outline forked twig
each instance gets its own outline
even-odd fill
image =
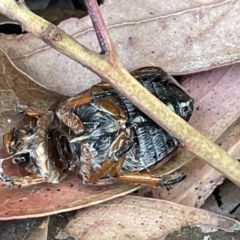
[[[36,36],[40,38],[55,49],[85,66],[107,81],[122,94],[126,96],[131,101],[142,111],[154,120],[158,124],[180,140],[186,149],[196,154],[240,187],[240,180],[239,175],[240,169],[240,165],[237,160],[232,159],[228,154],[189,125],[165,106],[165,105],[152,95],[140,84],[134,79],[122,65],[115,50],[106,28],[95,0],[85,0],[91,18],[93,22],[102,51],[105,55],[95,53],[77,42],[60,29],[29,11],[23,0],[0,0],[0,12],[3,14],[20,22],[25,30],[32,33]]]

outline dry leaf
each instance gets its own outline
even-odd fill
[[[18,126],[23,124],[22,117],[17,113],[16,108],[17,104],[21,103],[31,105],[41,109],[47,109],[53,104],[60,99],[62,99],[62,96],[58,94],[51,91],[47,90],[31,81],[25,76],[14,68],[7,58],[0,52],[0,101],[0,137],[5,132],[10,130],[10,128]],[[0,143],[0,150],[3,145],[1,140]]]
[[[0,220],[21,219],[21,218],[46,216],[57,213],[69,211],[82,208],[103,202],[135,191],[138,187],[132,185],[118,184],[107,185],[103,187],[82,185],[75,175],[69,175],[61,184],[41,184],[25,188],[18,189],[14,188],[10,188],[4,184],[0,184]]]
[[[233,214],[231,214],[227,211],[226,211],[218,206],[216,198],[213,194],[211,195],[207,198],[205,202],[202,206],[201,208],[208,211],[222,215],[227,217],[234,218],[235,218],[235,215]],[[225,184],[224,182],[223,185]]]
[[[239,219],[240,217],[240,200],[239,202],[240,191],[239,187],[235,185],[227,179],[222,185],[218,187],[217,191],[207,199],[205,203],[202,207],[203,209],[230,217],[237,219]]]
[[[138,239],[158,239],[163,236],[172,231],[178,230],[182,227],[187,226],[194,226],[199,225],[206,231],[213,231],[213,229],[222,229],[229,232],[240,230],[240,223],[232,219],[215,214],[210,212],[181,205],[166,201],[154,199],[129,196],[124,196],[126,197],[116,199],[105,204],[100,204],[96,206],[78,211],[77,215],[68,224],[64,231],[77,239],[85,240],[96,239]]]
[[[119,1],[105,0],[101,8],[106,23],[121,59],[128,70],[132,70],[140,67],[152,65],[160,66],[168,72],[177,75],[201,71],[238,62],[240,54],[239,47],[239,30],[240,26],[239,1],[224,1],[218,0],[198,1],[184,0],[180,2],[172,1],[165,2],[156,0],[144,1],[140,0],[132,1],[125,0]],[[30,34],[12,36],[0,35],[0,48],[6,52],[16,66],[28,74],[34,80],[47,88],[66,95],[72,95],[83,91],[99,81],[98,77],[83,67],[52,49],[41,41]],[[82,19],[70,19],[61,23],[59,27],[88,47],[99,52],[99,46],[89,16]]]

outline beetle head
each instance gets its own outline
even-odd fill
[[[189,120],[192,114],[193,110],[194,101],[187,93],[177,86],[173,84],[169,84],[167,90],[166,88],[168,99],[166,102],[166,105],[173,111],[182,118],[187,121]]]
[[[3,137],[3,142],[6,149],[12,158],[14,163],[22,166],[31,174],[38,177],[42,177],[45,182],[58,183],[65,177],[71,166],[69,164],[69,160],[71,160],[71,150],[66,136],[61,131],[52,126],[53,125],[54,116],[52,112],[51,112],[39,118],[34,128],[29,127],[23,128],[14,128],[9,132],[5,133]]]

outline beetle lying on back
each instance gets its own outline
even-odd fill
[[[62,181],[70,171],[76,171],[83,184],[103,184],[120,181],[159,186],[170,185],[182,180],[186,176],[179,172],[173,175],[160,178],[151,176],[149,172],[165,162],[169,156],[179,145],[178,141],[171,136],[114,89],[105,82],[101,82],[83,93],[64,102],[54,111],[38,110],[32,107],[23,107],[23,112],[29,116],[30,124],[26,127],[12,130],[4,135],[3,139],[5,147],[13,157],[13,161],[18,164],[23,164],[30,175],[11,179],[11,185],[26,186],[43,182],[58,183]],[[164,72],[160,68],[152,67],[137,69],[131,73],[144,87],[164,103],[179,116],[188,121],[193,111],[193,100]]]

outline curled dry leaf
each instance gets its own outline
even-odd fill
[[[199,225],[206,230],[207,226],[211,232],[214,229],[222,229],[229,232],[240,230],[240,224],[235,220],[202,210],[185,206],[170,202],[161,200],[129,196],[125,196],[125,197],[113,200],[105,204],[101,204],[90,208],[78,211],[77,215],[69,223],[64,230],[68,234],[78,239],[90,240],[91,239],[158,239],[171,231],[178,230],[182,227],[187,226],[194,226]]]
[[[240,158],[240,118],[239,120],[240,110],[239,92],[240,86],[240,64],[236,64],[228,67],[225,67],[199,74],[193,76],[186,79],[183,84],[195,100],[195,110],[189,123],[211,140],[217,143],[232,156],[236,158]],[[185,152],[180,154],[175,157],[176,163],[181,158],[186,162],[192,159],[194,159],[181,169],[187,174],[187,178],[182,182],[173,187],[173,189],[169,192],[163,189],[156,189],[144,188],[140,190],[140,195],[149,195],[150,190],[152,197],[169,200],[189,206],[194,206],[199,207],[203,204],[205,200],[212,192],[216,186],[222,183],[223,179],[222,175],[201,160]],[[164,167],[156,171],[156,174],[161,174],[164,169]]]
[[[198,1],[184,0],[179,3],[172,1],[164,2],[156,0],[141,1],[137,0],[131,3],[127,0],[117,1],[105,0],[101,8],[102,13],[123,64],[130,70],[145,66],[153,65],[160,66],[168,72],[177,75],[190,73],[209,69],[238,62],[240,57],[239,44],[239,30],[240,26],[239,1],[228,1],[218,0]],[[47,88],[66,95],[72,95],[81,92],[99,81],[98,77],[83,67],[52,49],[41,41],[29,34],[15,36],[0,35],[0,48],[6,52],[16,66],[31,76],[33,80],[39,83]],[[100,51],[89,16],[81,19],[70,19],[61,23],[60,27],[90,49]]]

